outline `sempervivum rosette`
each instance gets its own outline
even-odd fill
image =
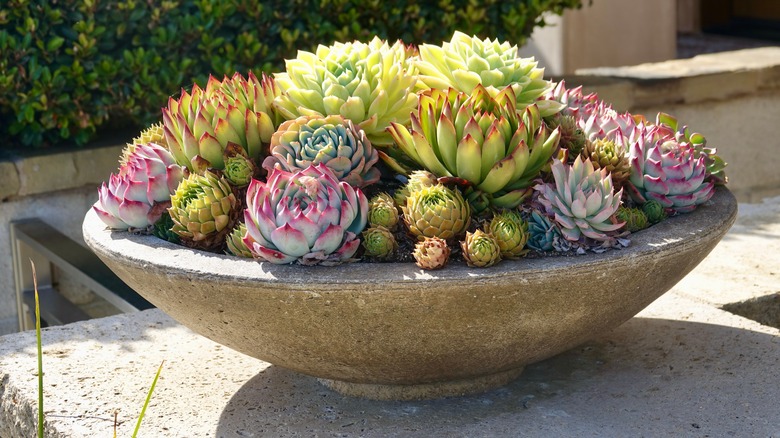
[[[392,139],[385,131],[391,121],[408,125],[410,113],[418,102],[415,92],[417,77],[406,47],[399,41],[391,46],[377,37],[370,42],[335,43],[331,46],[320,45],[314,53],[299,50],[297,59],[286,60],[286,72],[276,75],[276,82],[283,93],[275,101],[280,112],[287,119],[311,115],[340,115],[352,121],[366,132],[367,136],[375,146],[392,145]]]
[[[613,223],[610,219],[617,211],[621,204],[622,191],[614,192],[611,179],[606,169],[596,172],[590,160],[577,157],[571,167],[555,159],[552,168],[555,184],[541,184],[534,187],[540,194],[538,199],[545,207],[559,225],[563,236],[570,241],[578,241],[584,236],[600,242],[607,242],[611,240],[610,232],[619,230],[624,223]]]
[[[416,64],[420,72],[420,79],[428,88],[441,89],[453,88],[461,92],[470,93],[478,85],[483,85],[492,96],[499,94],[506,86],[510,86],[516,96],[519,110],[535,102],[542,108],[542,115],[547,116],[557,113],[563,106],[553,101],[537,100],[552,88],[552,82],[543,79],[544,68],[537,68],[537,62],[532,58],[522,58],[517,56],[517,47],[497,40],[484,40],[456,31],[449,42],[445,42],[440,46],[424,44],[419,47],[420,59]]]
[[[132,152],[128,154],[118,174],[111,174],[108,183],[103,183],[99,190],[99,200],[94,204],[93,209],[107,226],[113,229],[145,229],[157,222],[170,204],[170,197],[184,176],[184,169],[177,164],[173,156],[162,147],[153,143],[136,144]]]
[[[324,117],[318,116],[304,116],[283,123],[271,138],[270,154],[263,163],[263,167],[270,172],[274,167],[290,172],[302,170],[312,165],[323,164],[330,168],[339,180],[344,181],[354,187],[364,187],[379,181],[380,171],[374,166],[380,157],[366,137],[365,132],[353,124],[353,122],[338,115]]]
[[[697,157],[692,143],[680,143],[664,135],[663,129],[656,126],[650,127],[643,126],[639,131],[631,147],[629,159],[631,166],[629,193],[636,202],[642,204],[650,200],[656,201],[669,211],[680,213],[693,211],[696,207],[710,199],[714,193],[714,181],[706,181],[707,174],[706,155],[702,154]]]
[[[189,93],[183,90],[179,99],[170,98],[167,107],[163,109],[164,130],[168,148],[176,158],[178,163],[188,167],[191,171],[201,172],[208,168],[220,170],[224,169],[226,160],[225,151],[231,143],[240,146],[251,160],[260,163],[266,154],[266,150],[279,118],[272,108],[271,103],[279,92],[272,79],[263,75],[261,80],[250,73],[247,80],[237,73],[231,78],[226,78],[221,81],[211,77],[208,82],[205,90],[195,85]]]
[[[418,109],[411,116],[411,130],[399,123],[393,123],[390,131],[402,151],[415,162],[439,177],[455,177],[473,185],[475,189],[488,195],[491,204],[497,207],[512,208],[518,205],[527,193],[527,189],[557,149],[559,138],[559,130],[550,131],[542,121],[538,107],[534,105],[528,106],[519,116],[516,110],[514,91],[508,86],[494,97],[479,84],[470,95],[453,90],[430,90],[420,94]]]
[[[360,245],[358,235],[364,228],[367,222],[368,202],[361,190],[354,188],[345,182],[340,182],[329,168],[322,163],[291,174],[279,169],[272,170],[267,182],[252,180],[247,193],[247,207],[244,213],[247,232],[244,242],[255,257],[275,264],[286,264],[296,261],[305,265],[333,265],[350,261]]]

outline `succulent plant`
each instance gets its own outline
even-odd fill
[[[435,237],[426,237],[417,243],[413,251],[413,256],[418,267],[427,270],[434,270],[443,268],[448,262],[451,250],[445,240]]]
[[[417,170],[410,173],[406,184],[402,187],[394,192],[394,200],[398,206],[402,206],[406,204],[406,200],[409,194],[422,188],[423,187],[432,186],[437,184],[438,180],[437,176],[430,172],[423,170]]]
[[[232,232],[227,235],[226,240],[226,251],[227,253],[238,257],[249,258],[253,257],[251,252],[244,242],[247,233],[247,229],[245,223],[238,223],[234,228]]]
[[[528,106],[519,118],[515,108],[514,93],[510,87],[505,88],[494,98],[479,84],[471,95],[454,91],[430,90],[420,94],[418,109],[411,116],[411,131],[400,123],[393,123],[389,130],[401,150],[412,160],[439,177],[454,177],[466,181],[477,189],[490,195],[494,206],[508,208],[517,207],[527,193],[527,189],[557,149],[559,137],[559,130],[550,132],[542,121],[538,107],[534,105]]]
[[[535,188],[540,194],[538,199],[560,226],[563,236],[570,241],[579,241],[583,236],[604,243],[612,238],[609,233],[621,228],[624,223],[613,223],[610,219],[617,211],[621,203],[622,190],[614,193],[611,178],[606,169],[597,172],[589,159],[583,160],[578,156],[571,166],[556,160],[552,166],[554,184],[539,184]]]
[[[482,268],[491,266],[497,263],[502,259],[500,246],[497,239],[491,234],[478,229],[473,233],[467,231],[465,239],[461,244],[462,252],[464,259],[470,267],[480,267]]]
[[[436,237],[446,240],[454,239],[463,234],[470,224],[470,207],[457,189],[453,190],[441,184],[437,184],[433,186],[424,187],[411,193],[408,197],[406,203],[402,208],[404,221],[408,229],[418,240],[422,240],[426,237]]]
[[[220,252],[226,243],[226,235],[232,231],[240,214],[239,203],[229,183],[225,177],[220,177],[207,170],[204,174],[190,174],[188,178],[181,181],[175,192],[171,197],[171,205],[168,211],[174,224],[172,231],[179,235],[182,243],[187,246],[210,251]]]
[[[223,174],[230,184],[236,187],[246,187],[258,173],[258,168],[243,149],[234,143],[229,143],[224,152],[224,167]]]
[[[693,144],[687,143],[680,143],[665,136],[663,130],[656,126],[650,127],[642,126],[633,140],[629,159],[631,167],[629,194],[634,201],[641,204],[653,199],[658,202],[666,209],[679,213],[691,212],[699,205],[710,199],[714,193],[714,181],[706,181],[707,173],[706,162],[707,156],[703,154],[696,158]]]
[[[305,265],[332,265],[351,261],[360,244],[358,235],[366,226],[368,211],[368,201],[360,189],[354,188],[345,182],[340,182],[328,167],[321,163],[293,173],[275,169],[271,172],[266,183],[254,179],[247,190],[247,207],[244,213],[247,232],[245,243],[255,257],[276,264],[286,264],[296,261]]]
[[[209,168],[220,170],[225,168],[225,151],[230,143],[236,144],[245,150],[248,158],[258,163],[267,155],[267,148],[276,127],[273,121],[279,117],[274,113],[270,104],[273,98],[280,94],[271,77],[263,76],[259,81],[251,72],[247,80],[237,73],[231,78],[224,78],[222,82],[211,76],[204,90],[195,85],[189,93],[183,90],[179,99],[170,98],[167,107],[163,109],[163,121],[167,146],[180,164],[195,172],[202,172]]]
[[[374,196],[369,202],[368,219],[368,223],[373,227],[381,226],[389,230],[393,230],[399,221],[399,214],[393,198],[386,193],[382,192]]]
[[[581,153],[585,146],[587,139],[582,129],[580,129],[574,116],[559,113],[549,119],[548,126],[552,129],[559,129],[560,133],[560,139],[559,146],[569,151],[569,155],[572,159]]]
[[[575,119],[583,119],[582,112],[589,112],[589,108],[596,105],[600,102],[596,94],[592,93],[587,95],[583,95],[581,86],[571,89],[566,88],[565,81],[559,81],[552,90],[549,91],[545,97],[546,99],[558,102],[564,105],[561,114],[575,117]]]
[[[167,149],[167,144],[165,140],[163,127],[161,123],[157,123],[150,126],[141,132],[138,136],[134,138],[132,142],[127,144],[122,153],[120,160],[120,165],[125,165],[129,157],[138,145],[142,145],[152,143],[162,146]]]
[[[380,177],[379,169],[374,166],[379,158],[377,152],[366,137],[365,132],[349,120],[338,115],[324,117],[320,116],[304,116],[284,122],[274,134],[271,139],[270,154],[263,163],[263,167],[269,171],[275,167],[291,172],[301,170],[311,165],[324,164],[336,175],[339,180],[344,181],[354,187],[364,187],[378,181]]]
[[[583,158],[589,158],[595,169],[606,169],[611,176],[613,185],[618,189],[622,188],[623,183],[629,178],[630,172],[630,166],[627,154],[625,148],[621,145],[615,143],[615,141],[607,139],[597,139],[593,141],[588,141],[586,147],[582,152]]]
[[[666,211],[662,204],[657,201],[653,200],[649,200],[642,205],[642,210],[651,224],[655,224],[660,222],[666,219],[667,215]]]
[[[381,259],[391,256],[398,247],[396,240],[392,233],[386,228],[382,226],[373,226],[363,231],[363,246],[365,250],[365,256],[374,257]]]
[[[621,206],[615,214],[615,218],[620,222],[624,222],[626,230],[633,233],[647,228],[650,224],[646,215],[641,209]]]
[[[528,248],[541,252],[553,251],[555,241],[562,237],[560,229],[555,222],[550,220],[547,216],[534,210],[529,218],[528,227],[529,238],[526,244]]]
[[[727,164],[718,154],[715,148],[707,147],[705,137],[699,133],[691,132],[688,127],[680,124],[676,118],[668,114],[662,112],[657,114],[656,123],[660,130],[665,131],[665,137],[673,138],[680,143],[688,143],[692,145],[694,150],[694,158],[705,156],[706,172],[706,179],[720,185],[724,184],[728,181],[724,171]]]
[[[299,51],[297,58],[286,61],[286,72],[276,75],[276,81],[283,93],[274,101],[284,118],[291,119],[301,116],[320,115],[341,115],[361,128],[374,146],[390,145],[393,141],[385,131],[391,121],[408,125],[410,113],[418,102],[415,92],[417,76],[406,47],[400,41],[391,45],[376,37],[370,42],[335,43],[330,46],[319,45],[315,52]]]
[[[174,224],[168,212],[164,211],[158,221],[154,223],[151,234],[160,239],[176,244],[180,244],[180,239],[178,235],[171,230]]]
[[[518,213],[514,211],[509,210],[500,212],[494,216],[486,228],[485,231],[495,237],[498,243],[502,258],[509,259],[517,258],[524,255],[529,251],[524,248],[529,238],[528,227],[528,223],[524,221]]]
[[[517,98],[517,108],[522,111],[525,107],[534,103],[541,106],[543,115],[548,116],[560,111],[563,106],[553,101],[538,100],[552,89],[553,83],[543,79],[544,68],[537,68],[537,62],[532,58],[522,58],[517,55],[519,49],[508,42],[484,40],[456,31],[449,42],[444,42],[441,46],[424,44],[419,47],[420,56],[416,64],[420,72],[420,79],[428,88],[435,89],[453,88],[464,93],[470,93],[480,84],[493,96],[499,95],[505,87],[510,86]]]
[[[170,197],[184,176],[184,169],[176,163],[174,157],[162,147],[153,143],[137,144],[133,151],[129,153],[125,162],[120,168],[118,174],[112,174],[107,184],[103,183],[99,190],[99,200],[93,205],[93,209],[107,226],[113,229],[135,229],[144,230],[158,221],[170,202]]]

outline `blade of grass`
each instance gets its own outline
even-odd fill
[[[40,311],[38,290],[37,283],[37,277],[34,262],[30,259],[32,269],[34,289],[35,305],[36,333],[38,372],[38,438],[44,438],[44,413],[43,404],[44,400],[43,389],[43,374],[42,353],[41,330]]]
[[[136,438],[137,434],[139,430],[147,408],[150,402],[151,398],[165,361],[163,360],[160,365],[158,369],[152,384],[150,388],[138,419],[135,429],[133,433],[132,438]]]

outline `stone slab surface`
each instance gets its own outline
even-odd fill
[[[196,335],[156,310],[96,320],[44,330],[45,407],[48,437],[112,436],[114,411],[118,411],[118,436],[129,436],[160,361],[166,362],[139,436],[164,437],[256,437],[337,436],[341,437],[518,436],[780,436],[780,332],[719,309],[722,304],[779,292],[780,197],[756,205],[740,204],[740,217],[731,232],[692,274],[638,316],[618,328],[568,352],[528,367],[518,380],[498,390],[477,396],[416,402],[367,401],[338,395],[312,379],[239,354]],[[0,337],[0,437],[33,437],[36,411],[36,364],[33,332]]]

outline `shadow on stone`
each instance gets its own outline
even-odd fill
[[[247,382],[231,399],[221,414],[216,433],[218,437],[253,436],[518,436],[581,435],[627,433],[634,435],[666,433],[678,435],[716,436],[748,430],[754,433],[771,435],[778,432],[774,419],[762,417],[766,407],[775,404],[777,380],[780,376],[780,336],[716,325],[650,318],[634,318],[616,330],[556,357],[528,366],[520,378],[504,387],[484,394],[457,398],[408,402],[376,401],[345,397],[322,386],[315,379],[277,367],[270,367]]]
[[[724,305],[722,309],[737,315],[754,320],[764,325],[780,329],[780,292],[743,301]]]

